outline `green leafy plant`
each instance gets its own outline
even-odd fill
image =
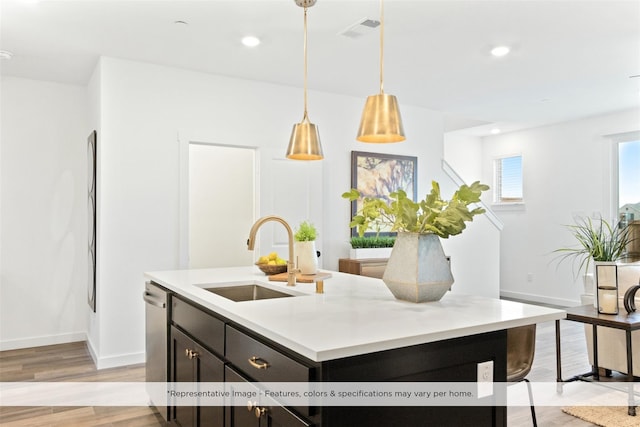
[[[398,231],[418,233],[433,233],[443,238],[459,234],[466,228],[465,222],[472,221],[474,216],[485,212],[483,208],[468,209],[469,204],[480,202],[481,193],[490,187],[477,181],[470,185],[461,185],[448,202],[441,198],[439,184],[433,180],[431,192],[422,200],[415,202],[407,197],[406,192],[402,190],[398,190],[390,194],[391,203],[387,204],[383,199],[365,197],[362,201],[362,207],[351,220],[350,227],[357,227],[359,236],[363,236],[367,230],[380,230],[387,227],[391,231]],[[355,188],[342,194],[343,198],[353,201],[360,199],[361,195]]]
[[[613,225],[601,218],[594,222],[589,218],[577,220],[575,224],[565,226],[570,232],[577,242],[577,247],[565,248],[561,248],[554,251],[561,254],[558,260],[562,261],[568,259],[578,263],[578,271],[587,270],[591,261],[612,262],[622,258],[626,251],[627,247],[631,241],[631,236],[628,227],[621,227],[620,223]]]
[[[307,241],[315,241],[317,233],[315,226],[307,221],[303,221],[296,230],[294,236],[295,241],[300,241],[298,242]]]
[[[391,236],[376,236],[368,237],[352,236],[350,242],[352,249],[371,248],[386,248],[393,247],[395,241],[395,237]]]

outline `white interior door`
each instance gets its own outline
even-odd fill
[[[284,158],[284,148],[280,150],[260,150],[259,184],[260,188],[260,216],[276,215],[285,219],[294,231],[302,221],[307,220],[314,224],[318,231],[318,237],[316,241],[316,249],[322,253],[323,226],[322,221],[322,162],[314,161],[299,161],[289,160]],[[288,237],[284,227],[280,223],[271,222],[263,225],[259,233],[259,239],[253,261],[257,260],[259,256],[275,251],[284,259],[288,259]],[[319,257],[319,266],[322,267],[322,257]]]
[[[188,268],[197,268],[221,267],[250,265],[253,261],[252,253],[247,250],[246,238],[255,218],[256,206],[256,193],[255,189],[256,177],[256,150],[251,148],[228,146],[189,141],[188,146],[188,211],[186,215],[188,224]]]

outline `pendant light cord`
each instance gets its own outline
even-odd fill
[[[307,107],[307,8],[305,5],[304,10],[304,50],[303,48],[304,55],[304,107],[303,122],[309,122]]]
[[[383,88],[384,66],[384,11],[383,0],[380,0],[380,25],[381,23],[380,30],[380,93],[383,94],[384,92]]]

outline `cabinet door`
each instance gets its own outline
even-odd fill
[[[172,381],[193,383],[206,382],[217,382],[222,383],[224,379],[224,364],[221,360],[183,333],[172,326]],[[176,406],[174,420],[176,424],[182,427],[203,426],[222,426],[224,421],[224,408],[220,406]]]
[[[265,415],[261,420],[260,427],[311,427],[312,424],[299,417],[283,407],[279,406],[271,406],[266,408]]]
[[[228,388],[232,395],[226,408],[226,420],[225,427],[309,427],[313,425],[299,417],[284,407],[280,406],[265,405],[261,402],[259,397],[254,399],[249,399],[241,397],[234,397],[234,388],[228,384]],[[250,382],[228,366],[225,369],[225,381],[228,383],[241,383],[246,384]],[[257,387],[254,391],[258,392]],[[241,405],[246,402],[246,405]]]
[[[242,397],[232,385],[228,385],[228,390],[231,395],[225,407],[225,427],[260,427],[260,418],[255,416],[255,406],[258,401],[246,397]],[[247,381],[232,369],[227,366],[225,369],[225,382],[230,383],[246,383]]]
[[[194,350],[196,343],[173,326],[171,329],[171,366],[172,370],[171,377],[171,381],[191,383],[196,381],[196,372],[194,368],[193,360],[188,357],[190,351]],[[182,427],[191,427],[197,425],[197,406],[176,406],[174,409],[174,420],[176,424]]]
[[[197,354],[193,359],[196,366],[197,375],[196,376],[198,382],[203,382],[222,383],[224,380],[224,362],[200,346],[196,346],[195,350]],[[224,422],[224,406],[197,406],[198,426],[205,426],[222,427]]]

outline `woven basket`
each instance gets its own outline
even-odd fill
[[[287,271],[287,265],[276,265],[260,264],[256,263],[255,265],[257,265],[259,269],[267,275],[272,275],[282,273]]]

